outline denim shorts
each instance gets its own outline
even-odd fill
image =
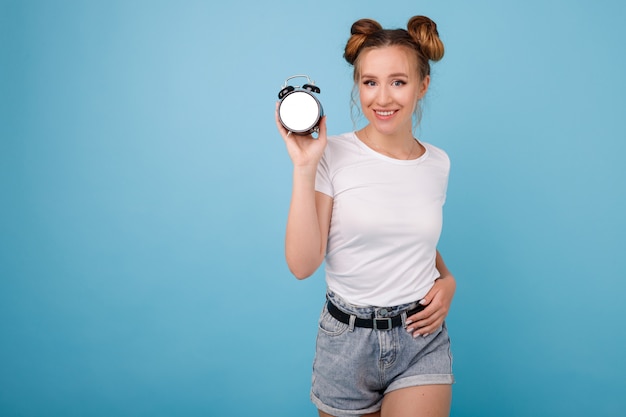
[[[449,339],[445,323],[436,331],[426,337],[419,336],[415,339],[402,325],[387,331],[353,326],[339,321],[329,314],[326,303],[320,317],[312,380],[311,401],[323,412],[339,417],[366,414],[380,410],[383,397],[386,393],[399,389],[414,386],[444,384],[453,384],[452,361]],[[406,318],[406,311],[415,307],[418,302],[391,307],[358,307],[349,304],[329,290],[327,297],[330,302],[348,314],[363,318],[403,316],[402,324]]]

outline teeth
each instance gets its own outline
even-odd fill
[[[391,111],[377,111],[376,113],[382,116],[389,116],[393,114],[395,112]]]

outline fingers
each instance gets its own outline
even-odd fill
[[[423,321],[414,323],[409,327],[407,325],[407,332],[411,333],[414,338],[421,337],[419,336],[425,337],[435,332],[443,323],[445,317],[440,317],[430,322]]]
[[[327,131],[326,116],[323,116],[320,120],[319,124],[319,128],[318,135],[317,139],[325,143],[327,138]]]
[[[285,140],[292,135],[292,132],[286,129],[283,125],[280,120],[279,113],[279,106],[280,102],[276,102],[275,109],[275,122],[278,130],[281,135]],[[317,135],[317,139],[322,139],[322,142],[325,143],[327,138],[326,121],[326,116],[322,116],[319,122]],[[307,135],[296,135],[301,138],[312,139],[316,139],[312,134]]]
[[[406,325],[406,329],[413,334],[414,337],[425,336],[434,332],[442,325],[449,311],[456,285],[454,279],[437,279],[432,287],[420,302],[420,304],[426,306],[425,309],[407,318]]]
[[[412,333],[413,337],[418,337],[420,336],[425,337],[434,332],[442,325],[447,315],[447,312],[445,308],[441,303],[431,302],[425,309],[407,318],[406,323],[406,328],[407,332]]]
[[[286,129],[285,128],[280,121],[279,114],[278,115],[279,102],[276,103],[275,114],[275,121],[279,132],[283,138],[284,139],[289,136],[290,132]]]
[[[281,136],[286,146],[287,151],[294,165],[303,168],[317,169],[318,164],[324,152],[327,142],[326,116],[320,118],[317,132],[307,135],[294,133],[285,128],[281,122],[279,114],[279,103],[276,103],[275,118],[277,129]]]

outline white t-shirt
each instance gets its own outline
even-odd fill
[[[436,250],[442,227],[442,210],[446,196],[450,164],[447,154],[437,147],[421,142],[427,151],[416,160],[399,160],[382,155],[367,146],[357,138],[354,132],[329,137],[327,147],[318,167],[316,179],[316,190],[333,197],[333,206],[326,257],[326,279],[328,288],[350,303],[361,306],[394,306],[422,299],[440,275],[435,266]]]

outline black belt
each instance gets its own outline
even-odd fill
[[[372,328],[378,330],[388,330],[403,325],[402,314],[400,314],[395,316],[386,318],[375,318],[367,319],[355,317],[354,322],[354,327]],[[327,306],[329,312],[334,318],[343,323],[350,324],[350,319],[351,315],[341,310],[336,306],[332,302],[328,301]],[[417,313],[425,309],[425,306],[419,305],[413,309],[406,311],[407,317]]]

